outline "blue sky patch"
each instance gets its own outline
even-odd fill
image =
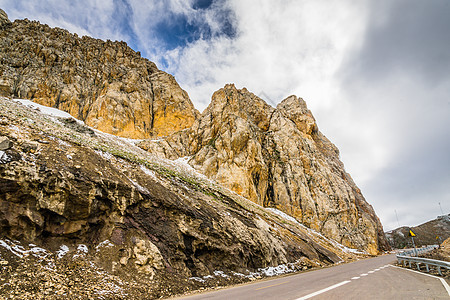
[[[235,37],[237,32],[236,28],[235,15],[231,10],[216,5],[212,5],[214,1],[210,0],[199,0],[194,3],[193,4],[192,8],[198,10],[198,14],[194,17],[181,14],[169,13],[165,19],[154,26],[154,35],[162,42],[162,46],[167,50],[171,50],[180,47],[184,47],[188,44],[196,41],[200,39],[207,40],[217,37],[224,36],[231,38]],[[211,27],[204,18],[203,14],[205,10],[214,10],[214,19],[218,24],[219,30],[213,31]]]
[[[213,2],[213,0],[197,0],[193,2],[192,8],[197,10],[198,9],[206,9],[210,7]]]

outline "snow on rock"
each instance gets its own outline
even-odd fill
[[[200,178],[210,183],[214,183],[214,182],[203,174],[194,169],[190,164],[189,166],[189,162],[192,157],[190,156],[184,156],[186,157],[181,157],[177,159],[173,160],[168,160],[168,162],[171,162],[172,166],[173,166],[180,171],[181,171],[185,174],[188,174],[194,177]]]
[[[69,251],[69,250],[68,246],[64,245],[61,245],[59,249],[56,253],[57,253],[57,257],[60,259],[66,255]]]
[[[95,150],[95,154],[96,153],[106,160],[111,161],[113,157],[114,156],[110,153],[99,150]]]
[[[331,244],[338,248],[342,251],[347,253],[362,254],[368,254],[365,252],[363,252],[357,249],[349,248],[332,239],[328,238],[324,236],[320,233],[312,229],[305,226],[299,222],[294,218],[283,212],[277,209],[273,208],[264,208],[267,210],[282,217],[283,218],[292,222],[302,227],[308,231],[308,233],[315,235],[325,240]]]
[[[18,102],[23,105],[39,111],[44,114],[46,114],[55,117],[67,118],[76,119],[68,113],[52,107],[48,107],[31,101],[30,100],[20,99],[14,99],[12,100]]]
[[[3,162],[7,162],[9,159],[9,157],[4,151],[0,150],[0,163]]]
[[[111,247],[115,246],[108,240],[106,240],[100,243],[95,247],[96,251],[97,252],[101,250],[99,249],[106,247],[106,248]]]
[[[271,212],[280,216],[296,224],[300,224],[295,218],[277,209],[273,208],[265,208],[266,210],[271,211]]]
[[[151,170],[150,170],[143,165],[140,165],[140,169],[146,174],[150,176],[152,178],[156,180],[158,179],[155,172]]]
[[[87,246],[83,244],[80,244],[77,246],[77,250],[76,254],[73,255],[73,258],[84,257],[85,257],[88,252],[88,248]]]
[[[40,259],[44,259],[50,254],[48,251],[33,244],[28,245],[32,248],[26,249],[21,245],[20,245],[18,241],[12,241],[8,239],[4,239],[6,240],[0,240],[0,246],[11,252],[13,254],[21,258],[31,255]]]
[[[218,276],[226,278],[230,276],[227,275],[222,271],[217,270],[213,272],[215,276]]]

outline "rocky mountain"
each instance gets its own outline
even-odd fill
[[[386,236],[388,241],[393,248],[397,248],[399,249],[407,247],[412,247],[411,237],[409,237],[409,230],[412,230],[416,235],[414,239],[416,246],[420,247],[424,245],[430,245],[439,244],[450,237],[450,215],[445,215],[439,216],[435,219],[413,227],[409,227],[405,226],[386,232]],[[436,237],[440,237],[437,240]]]
[[[82,120],[91,127],[120,136],[132,138],[145,138],[166,135],[191,126],[198,114],[185,91],[180,88],[173,76],[158,69],[155,64],[142,57],[123,42],[102,41],[85,36],[81,37],[59,28],[52,28],[35,21],[23,20],[9,21],[5,13],[1,10],[0,25],[0,96],[30,99],[38,103],[66,111],[76,118]]]
[[[0,294],[26,298],[31,297],[57,298],[64,294],[73,297],[99,297],[103,295],[121,299],[157,298],[208,286],[221,285],[252,280],[256,278],[328,265],[356,258],[354,251],[324,237],[276,209],[266,209],[211,181],[181,160],[173,161],[158,158],[124,139],[95,130],[57,110],[38,105],[30,101],[17,102],[6,98],[0,99]]]
[[[318,129],[316,122],[303,99],[291,96],[282,101],[275,109],[245,89],[238,89],[233,85],[228,85],[213,94],[211,103],[190,128],[157,140],[144,140],[139,146],[161,157],[172,159],[187,157],[190,165],[201,173],[259,205],[276,208],[294,217],[307,226],[349,247],[363,249],[375,255],[379,249],[388,248],[380,222],[372,208],[366,201],[339,159],[339,151]]]
[[[217,271],[249,275],[261,268],[303,261],[305,266],[333,263],[352,256],[344,251],[347,247],[373,254],[389,248],[380,223],[372,208],[366,201],[339,159],[339,151],[319,130],[314,118],[301,97],[289,96],[274,108],[247,90],[228,85],[213,94],[211,103],[201,115],[195,110],[186,92],[181,89],[174,79],[122,42],[112,42],[74,35],[65,30],[26,20],[9,21],[5,13],[0,10],[0,94],[9,98],[22,98],[67,112],[84,123],[79,122],[67,116],[61,119],[48,117],[5,98],[1,100],[0,131],[2,147],[0,154],[0,231],[7,240],[0,244],[6,249],[13,248],[14,239],[55,251],[66,245],[75,257],[79,245],[86,245],[90,260],[112,274],[139,274],[162,285],[154,290],[155,296],[162,291],[166,278],[177,277],[172,281],[183,290],[191,285],[193,277],[200,279],[199,284]],[[144,139],[138,148],[115,136]],[[94,250],[100,245],[109,245],[106,252]],[[129,280],[141,280],[136,276]]]

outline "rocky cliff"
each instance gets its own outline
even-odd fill
[[[56,117],[51,115],[54,111],[42,106],[34,109],[6,98],[0,98],[0,272],[2,280],[0,294],[27,297],[57,298],[64,294],[73,297],[98,297],[106,295],[126,299],[156,298],[207,286],[222,285],[250,280],[263,276],[298,270],[304,270],[355,258],[354,254],[343,246],[318,234],[278,211],[266,209],[214,183],[182,162],[160,159],[121,138],[93,130],[82,123],[67,116]]]
[[[203,174],[258,204],[267,207],[274,207],[294,217],[307,226],[349,247],[362,249],[374,254],[380,249],[388,248],[380,222],[372,208],[366,201],[339,159],[339,151],[318,129],[316,122],[303,99],[291,96],[282,101],[276,108],[272,108],[261,99],[245,89],[239,90],[233,85],[228,85],[213,94],[211,103],[198,120],[190,128],[159,140],[148,140],[141,143],[141,147],[162,157],[173,159],[187,156],[190,165]]]
[[[2,10],[0,16],[0,95],[29,99],[41,104],[66,111],[76,118],[84,121],[91,127],[120,136],[134,138],[144,138],[154,136],[163,136],[191,126],[198,114],[185,91],[180,88],[173,76],[159,70],[154,63],[142,57],[123,42],[102,41],[85,36],[81,38],[62,29],[47,26],[35,21],[17,20],[11,23]]]
[[[164,159],[184,159],[197,171],[258,205],[281,210],[312,229],[349,247],[367,251],[372,254],[388,248],[381,225],[372,208],[366,201],[340,161],[338,149],[319,131],[313,116],[301,98],[290,96],[274,108],[245,89],[238,90],[234,85],[228,85],[213,94],[211,105],[200,115],[194,108],[186,92],[181,89],[172,76],[159,70],[153,63],[143,58],[122,42],[101,41],[87,37],[80,38],[62,29],[52,28],[34,21],[18,20],[11,23],[4,12],[0,12],[0,94],[10,97],[26,98],[44,105],[58,108],[69,113],[94,128],[123,137],[151,138],[140,143],[140,147]],[[64,213],[66,204],[55,204],[58,215]],[[85,191],[95,199],[100,188]],[[121,195],[114,185],[110,189]],[[112,182],[122,182],[122,178],[116,178]],[[95,163],[90,163],[89,167],[95,170]],[[93,204],[86,200],[88,208]],[[28,182],[33,176],[23,180]],[[79,190],[78,186],[69,190]],[[129,194],[126,199],[135,195]]]

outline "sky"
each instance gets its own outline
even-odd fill
[[[70,32],[102,39],[121,40],[153,62],[162,70],[174,75],[181,87],[187,91],[196,108],[202,111],[209,105],[212,93],[228,83],[235,83],[238,88],[245,87],[274,107],[292,93],[303,98],[314,115],[320,130],[340,149],[341,159],[368,202],[373,206],[386,231],[402,226],[414,226],[450,212],[450,2],[446,0],[338,0],[245,0],[94,0],[80,1],[58,0],[0,0],[0,8],[4,9],[11,20],[26,18],[69,30]]]

